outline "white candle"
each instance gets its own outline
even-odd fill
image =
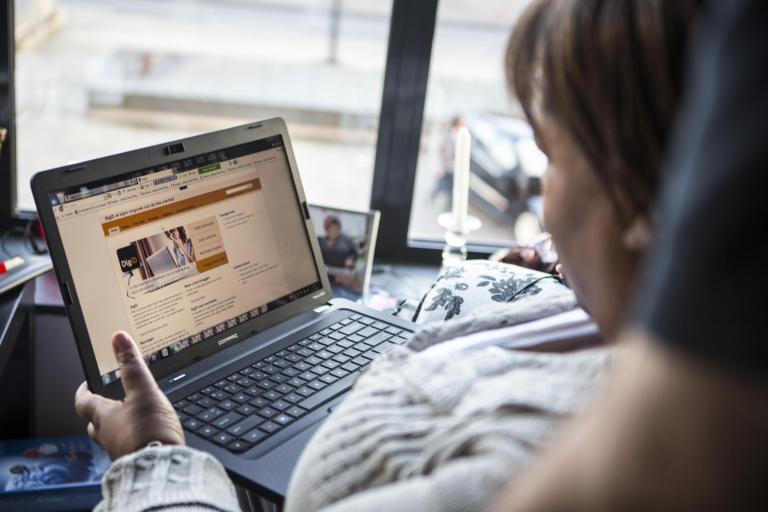
[[[454,163],[453,182],[453,195],[452,210],[456,227],[461,231],[465,231],[468,209],[469,180],[470,172],[470,153],[471,139],[469,131],[466,127],[460,127],[456,132]]]

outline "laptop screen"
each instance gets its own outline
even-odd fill
[[[107,384],[120,377],[110,342],[113,333],[121,329],[132,333],[149,365],[175,356],[189,347],[215,336],[222,347],[227,341],[226,332],[247,321],[322,289],[281,135],[270,137],[115,177],[49,195],[103,383]]]

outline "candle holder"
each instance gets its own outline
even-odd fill
[[[470,233],[479,230],[482,224],[479,218],[471,215],[467,214],[463,225],[458,221],[452,212],[448,212],[438,215],[438,224],[445,229],[445,243],[442,254],[442,264],[443,268],[458,266],[467,259],[467,251],[466,247],[467,237]]]

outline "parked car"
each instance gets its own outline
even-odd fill
[[[523,212],[531,212],[541,218],[541,180],[547,166],[547,158],[536,145],[532,129],[526,121],[514,118],[487,114],[467,114],[464,119],[472,137],[470,171],[470,201],[496,219],[499,223],[514,224]]]

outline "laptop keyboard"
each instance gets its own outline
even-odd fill
[[[360,314],[351,314],[329,327],[321,330],[220,380],[189,395],[173,404],[185,429],[234,453],[242,453],[261,443],[349,388],[360,371],[376,357],[407,341],[412,333]]]

